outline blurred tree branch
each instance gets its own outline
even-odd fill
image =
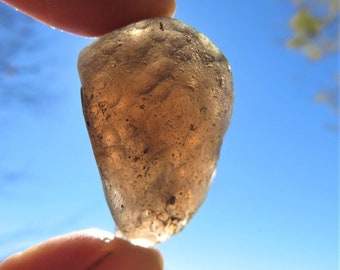
[[[296,7],[296,12],[290,21],[290,28],[292,32],[292,37],[289,38],[286,44],[288,48],[300,51],[310,59],[315,62],[322,61],[328,56],[337,57],[339,46],[339,20],[340,2],[337,0],[293,0],[293,2]],[[339,105],[339,71],[335,70],[336,76],[329,75],[331,78],[329,87],[318,92],[315,96],[315,101],[321,103],[327,104],[330,109],[339,118]]]
[[[336,0],[295,0],[294,2],[297,8],[296,13],[290,21],[290,27],[293,33],[293,37],[290,38],[287,43],[288,47],[294,49],[298,49],[306,53],[310,59],[317,60],[330,53],[338,52],[338,47],[339,27],[338,29],[340,3]]]

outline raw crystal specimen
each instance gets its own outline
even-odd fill
[[[101,37],[80,53],[78,65],[82,86],[82,100],[83,110],[94,153],[101,177],[107,201],[116,224],[118,235],[135,243],[146,246],[152,246],[166,240],[183,229],[203,202],[213,178],[223,137],[229,124],[233,102],[233,90],[230,66],[220,51],[203,35],[178,20],[166,18],[154,18],[132,24]]]

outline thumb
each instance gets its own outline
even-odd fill
[[[91,269],[92,270],[104,270],[108,269],[123,270],[159,270],[163,269],[163,262],[160,254],[155,250],[135,246],[124,240],[118,238],[114,238],[112,234],[107,232],[96,229],[90,229],[57,237],[37,245],[23,252],[11,256],[0,264],[0,270],[58,270],[66,269],[79,270]]]

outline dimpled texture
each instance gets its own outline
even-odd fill
[[[94,153],[101,177],[107,201],[116,224],[117,235],[142,246],[154,246],[182,230],[192,217],[204,200],[214,175],[223,138],[229,124],[233,105],[233,91],[231,70],[228,62],[216,46],[211,43],[207,38],[192,28],[175,19],[163,18],[154,18],[132,24],[103,36],[82,51],[79,56],[78,67],[82,85],[82,99],[83,111]]]

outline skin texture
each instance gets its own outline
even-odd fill
[[[59,269],[88,270],[103,270],[108,269],[123,270],[163,270],[163,263],[161,255],[155,250],[133,246],[129,242],[113,237],[110,233],[97,230],[77,232],[48,240],[25,251],[11,256],[0,263],[0,270],[55,270]],[[169,17],[173,15],[175,8],[175,0],[102,0],[98,1],[86,0],[5,0],[1,0],[28,15],[46,24],[74,34],[91,37],[100,36],[126,25],[143,19],[162,16]]]
[[[121,27],[140,20],[161,16],[167,17],[171,17],[175,10],[175,0],[101,0],[97,1],[89,0],[29,0],[2,0],[15,7],[24,13],[44,23],[68,32],[83,36],[100,36]]]
[[[163,262],[160,254],[155,249],[147,249],[135,246],[123,240],[116,238],[110,233],[95,229],[91,229],[53,238],[29,249],[22,253],[14,254],[0,264],[0,270],[46,270],[58,270],[62,269],[85,270],[104,270],[108,269],[123,270],[134,270],[138,269],[143,270],[159,270],[163,269]]]

